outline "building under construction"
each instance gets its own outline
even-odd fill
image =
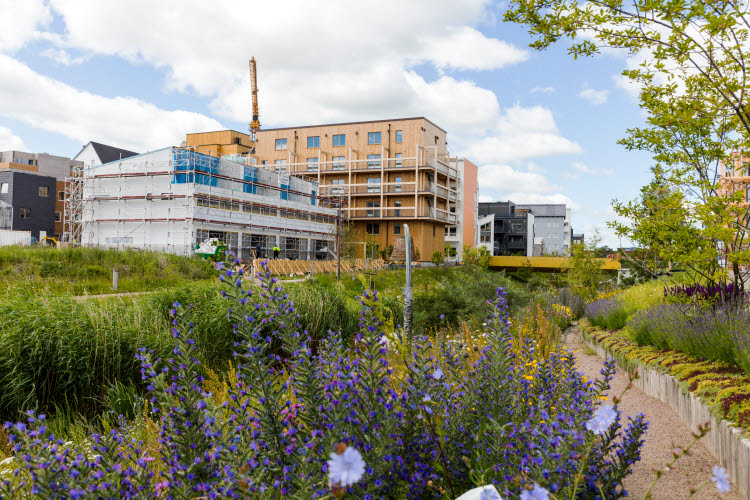
[[[337,211],[318,205],[318,189],[315,183],[195,151],[189,148],[168,147],[163,149],[96,166],[85,167],[79,181],[80,189],[79,201],[69,219],[80,220],[80,240],[83,245],[113,248],[140,248],[187,255],[193,254],[197,245],[210,238],[218,238],[242,258],[251,258],[259,247],[261,256],[268,256],[276,245],[281,249],[281,258],[304,259],[323,259],[334,255]]]

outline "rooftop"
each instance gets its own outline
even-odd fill
[[[407,118],[399,118],[375,120],[364,121],[346,122],[297,126],[288,127],[268,128],[261,129],[257,132],[262,133],[272,131],[289,130],[307,128],[328,127],[335,126],[352,125],[374,123],[380,123],[404,121],[424,120],[446,133],[448,132],[444,129],[425,117],[409,117]]]

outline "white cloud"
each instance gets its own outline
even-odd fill
[[[530,93],[533,94],[541,93],[542,94],[552,94],[556,92],[556,88],[551,86],[536,86],[530,90]]]
[[[0,52],[12,52],[21,48],[30,40],[39,37],[38,27],[47,26],[53,19],[49,8],[43,0],[0,0],[0,19],[3,23],[0,27]]]
[[[478,168],[478,185],[481,190],[492,192],[547,193],[560,188],[550,184],[547,177],[533,170],[519,170],[507,165],[489,165]]]
[[[467,26],[450,29],[448,34],[442,34],[423,40],[426,58],[439,68],[486,70],[501,68],[505,66],[525,61],[529,58],[529,53],[501,40],[487,37],[475,29]]]
[[[41,55],[47,57],[60,64],[67,66],[75,65],[80,64],[86,61],[89,58],[85,56],[72,57],[69,52],[63,49],[59,48],[49,48],[41,52]]]
[[[571,164],[575,169],[583,173],[590,175],[595,175],[612,176],[614,173],[614,169],[594,169],[580,162],[575,161]]]
[[[201,114],[181,110],[169,111],[158,108],[152,104],[130,97],[105,97],[81,91],[59,81],[41,75],[11,57],[0,55],[0,75],[13,75],[13,78],[0,78],[0,114],[18,119],[38,128],[59,133],[82,143],[94,140],[138,151],[178,144],[184,140],[185,133],[197,130],[213,130],[221,128],[221,124],[214,120]]]
[[[597,90],[589,88],[585,88],[577,95],[581,98],[590,102],[595,105],[600,105],[606,103],[608,99],[609,91],[607,90]]]
[[[5,127],[0,126],[0,151],[16,150],[17,151],[26,151],[27,149],[22,139],[14,134],[11,130]]]
[[[548,109],[540,106],[524,107],[517,104],[503,112],[496,123],[494,130],[484,137],[471,143],[467,146],[467,155],[480,163],[503,163],[516,160],[564,154],[577,154],[583,151],[580,145],[562,136],[556,126],[552,112]]]
[[[574,201],[568,196],[561,193],[542,194],[536,193],[526,193],[520,192],[518,193],[509,193],[507,198],[517,204],[564,204],[574,212],[578,212],[581,208],[579,204]]]

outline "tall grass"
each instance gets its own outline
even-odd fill
[[[628,311],[626,305],[618,298],[608,298],[596,300],[586,305],[584,312],[585,316],[590,320],[593,325],[610,330],[618,330],[625,327],[628,317]]]
[[[58,248],[38,246],[34,247],[0,247],[0,290],[7,289],[15,290],[21,287],[45,293],[69,293],[74,295],[112,293],[112,269],[119,269],[118,292],[130,292],[155,290],[165,286],[172,286],[213,277],[213,270],[208,262],[198,259],[156,252],[129,250],[111,250],[95,248]]]

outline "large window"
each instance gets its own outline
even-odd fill
[[[380,178],[368,178],[367,181],[368,186],[367,187],[367,192],[370,193],[380,193]]]
[[[396,160],[395,161],[395,167],[402,167],[402,153],[396,153],[395,156]]]
[[[318,136],[311,136],[307,137],[307,147],[310,148],[319,148],[320,146],[320,137]]]
[[[395,135],[395,142],[398,143],[402,143],[403,141],[403,131],[401,130],[396,130]]]
[[[370,168],[380,168],[381,162],[380,163],[381,155],[379,154],[368,154],[368,158],[367,167]],[[376,160],[378,161],[373,161]]]
[[[30,219],[30,209],[28,208],[20,208],[19,210],[20,218],[23,219]]]
[[[318,170],[318,166],[319,158],[317,157],[308,157],[307,160],[307,170],[310,171],[316,171]]]
[[[287,170],[287,160],[283,159],[285,160],[275,160],[274,163],[275,166],[274,169],[276,173],[285,173]]]
[[[365,206],[369,209],[374,208],[379,208],[381,203],[372,201],[368,201]],[[379,214],[380,210],[367,210],[366,214],[368,218],[369,217],[375,217],[379,216]]]
[[[401,233],[401,223],[394,223],[393,227],[393,231],[394,235],[400,235]]]
[[[281,139],[276,139],[275,142],[275,150],[279,151],[282,150],[286,150],[287,148],[287,140],[288,139],[285,138]]]
[[[333,146],[336,147],[345,146],[346,144],[346,138],[345,134],[335,134],[337,135],[333,135]]]
[[[3,194],[7,194],[9,191],[9,183],[5,182],[1,184],[0,185],[0,193]]]
[[[402,187],[400,183],[402,182],[402,177],[396,177],[394,180],[396,184],[394,187],[394,192],[398,193],[402,192]]]
[[[345,190],[343,186],[347,180],[343,179],[333,179],[331,182],[333,186],[337,186],[332,188],[331,193],[332,194],[336,194],[340,195],[345,194]]]
[[[366,226],[366,230],[367,234],[372,235],[378,235],[379,233],[379,223],[368,223]]]
[[[48,187],[46,186],[39,186],[38,189],[38,196],[41,197],[48,197]]]
[[[372,144],[370,145],[377,144],[381,144],[381,132],[369,132],[368,135],[368,144]]]
[[[333,156],[332,159],[333,163],[332,164],[332,170],[345,170],[345,156]]]

